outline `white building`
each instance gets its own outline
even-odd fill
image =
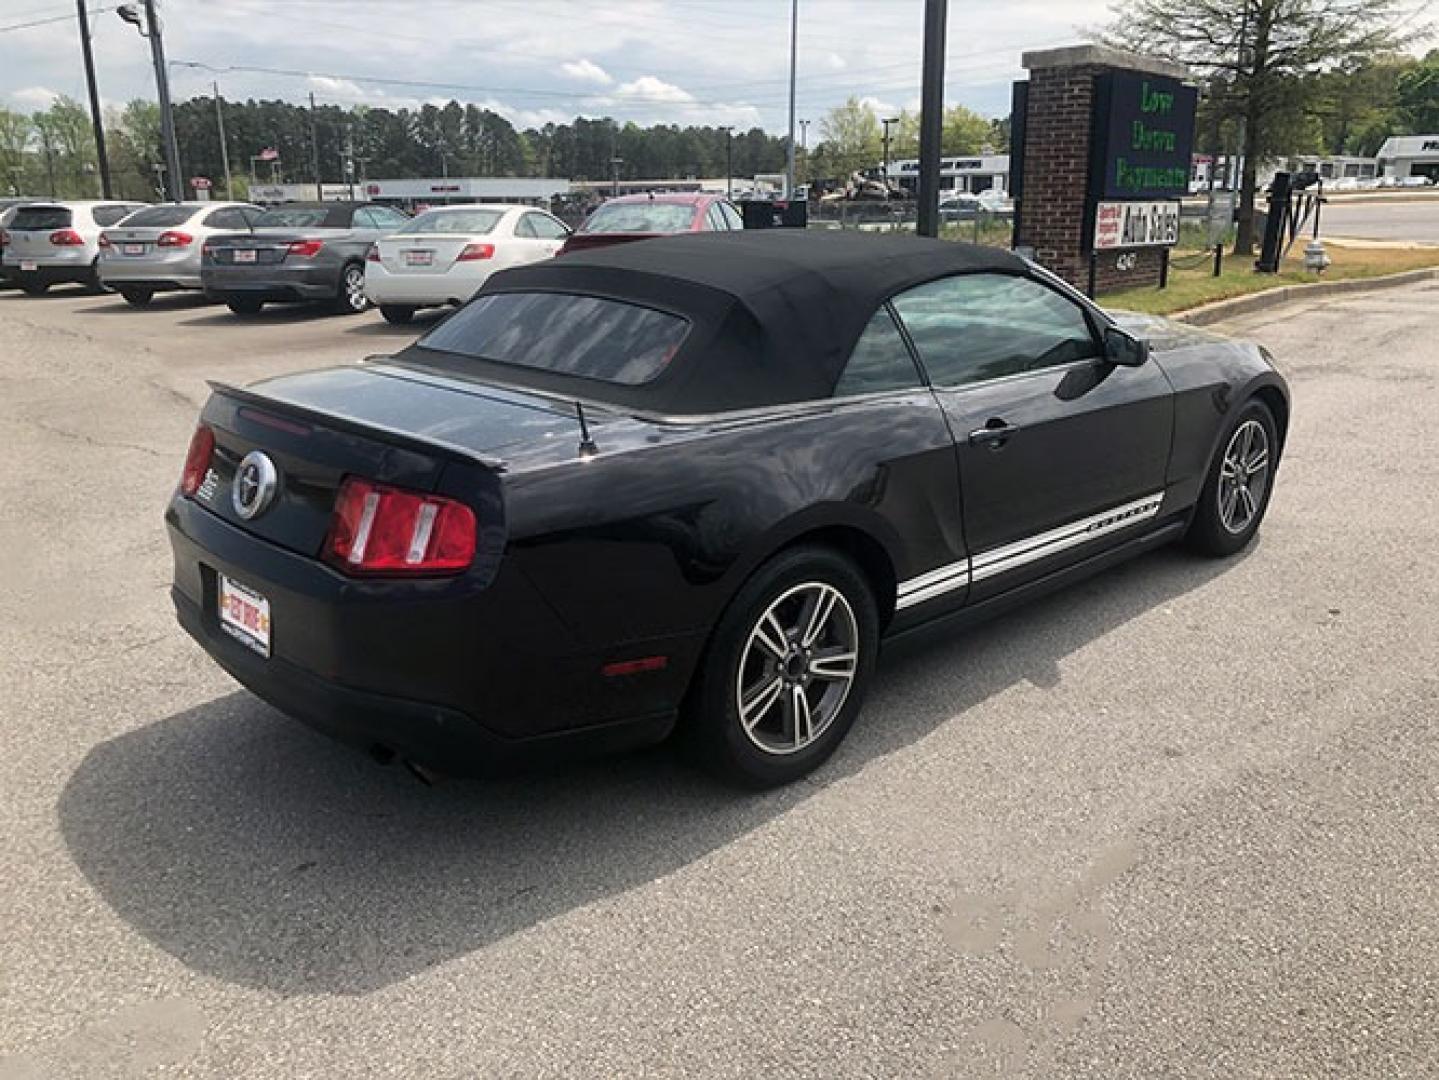
[[[1379,150],[1378,161],[1385,175],[1401,178],[1412,176],[1425,176],[1439,183],[1439,134],[1431,135],[1397,136],[1388,139]]]
[[[349,184],[327,183],[320,185],[324,201],[368,200],[411,208],[420,205],[439,205],[447,203],[504,202],[547,204],[553,197],[570,193],[570,181],[548,178],[483,177],[468,178],[374,179]],[[314,201],[317,193],[315,183],[257,184],[250,188],[251,200],[267,204]]]
[[[1010,155],[945,156],[941,161],[941,189],[976,193],[991,189],[1007,191],[1010,169]],[[899,159],[889,163],[888,179],[908,188],[918,187],[919,159]]]

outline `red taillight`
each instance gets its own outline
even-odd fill
[[[366,262],[381,263],[381,257],[377,245],[371,245],[368,249],[366,255]]]
[[[447,498],[402,490],[351,477],[345,480],[337,498],[326,544],[326,558],[347,573],[407,574],[463,571],[472,563],[476,545],[476,519],[470,507]]]
[[[113,247],[112,243],[107,235],[102,233],[98,240],[98,248],[107,250]]]
[[[209,427],[202,424],[197,427],[192,437],[186,457],[180,485],[182,493],[187,496],[193,496],[200,487],[209,468],[214,451],[215,443],[213,432]]]
[[[156,241],[156,247],[167,248],[188,247],[194,240],[192,235],[179,231],[166,231],[159,236]]]
[[[494,244],[484,243],[472,243],[465,246],[457,257],[456,261],[475,261],[491,259],[494,255],[495,249]]]
[[[49,241],[52,246],[83,246],[85,241],[74,229],[62,229],[50,234]]]
[[[313,257],[319,253],[323,246],[323,240],[308,239],[291,242],[287,248],[287,255],[294,255],[308,258]]]

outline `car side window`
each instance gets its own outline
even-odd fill
[[[922,380],[907,346],[886,304],[876,312],[859,339],[834,390],[835,398],[923,386]]]
[[[205,227],[217,229],[242,229],[246,227],[245,219],[238,208],[224,208],[212,212],[204,219]]]
[[[719,204],[721,213],[731,230],[741,230],[744,228],[743,219],[740,213],[728,202]]]
[[[920,285],[895,297],[892,303],[936,386],[958,386],[1103,355],[1083,308],[1050,287],[1023,276],[975,272],[946,278]]]
[[[525,216],[538,236],[543,239],[565,239],[568,234],[568,229],[558,220],[544,213],[532,212]]]
[[[353,227],[359,229],[377,229],[381,228],[370,208],[360,208],[354,211],[353,218]]]
[[[711,231],[729,231],[729,226],[722,213],[719,208],[719,204],[711,204],[707,212],[707,228]]]
[[[523,238],[531,238],[538,239],[539,235],[534,224],[534,215],[526,213],[521,216],[515,228],[515,236]]]
[[[142,208],[135,205],[109,205],[96,207],[92,210],[92,217],[96,225],[103,227],[109,227],[117,224],[126,217]]]
[[[376,206],[369,209],[377,227],[386,230],[397,229],[410,219],[402,213],[389,207]]]
[[[250,207],[246,207],[239,210],[244,222],[244,227],[253,227],[255,222],[263,212],[262,210]]]

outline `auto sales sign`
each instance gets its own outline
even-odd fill
[[[1180,203],[1176,200],[1134,202],[1100,202],[1097,207],[1094,234],[1094,250],[1108,250],[1130,248],[1174,246],[1179,240]]]

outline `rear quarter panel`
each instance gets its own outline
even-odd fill
[[[621,642],[707,633],[742,582],[775,551],[811,531],[839,526],[857,530],[881,545],[897,579],[963,557],[956,458],[942,414],[927,389],[795,411],[782,416],[701,424],[668,424],[626,419],[600,423],[593,431],[599,454],[581,461],[575,443],[559,441],[512,459],[504,484],[510,547],[507,554],[586,647],[601,647]]]

